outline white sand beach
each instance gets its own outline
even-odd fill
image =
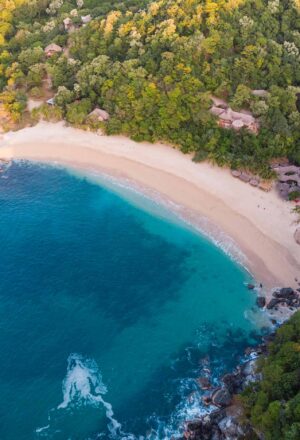
[[[114,175],[125,177],[144,187],[153,189],[174,202],[187,208],[200,216],[204,216],[232,238],[247,258],[247,266],[258,282],[262,282],[268,289],[277,286],[296,286],[295,278],[300,277],[300,247],[293,238],[296,216],[291,212],[292,204],[281,200],[274,190],[267,193],[233,178],[228,170],[213,166],[207,163],[195,164],[190,157],[169,146],[160,144],[137,143],[123,136],[102,136],[65,126],[61,123],[54,124],[42,122],[36,126],[5,134],[0,142],[0,158],[15,159],[23,159],[41,162],[56,162],[71,167],[75,167],[87,172],[91,169],[104,170]]]

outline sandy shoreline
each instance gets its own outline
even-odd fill
[[[300,247],[294,240],[293,235],[295,228],[295,215],[291,213],[291,204],[279,199],[275,192],[265,193],[232,177],[228,171],[205,163],[198,164],[192,163],[191,158],[168,146],[160,144],[136,143],[122,136],[102,136],[63,126],[63,124],[40,123],[35,127],[27,128],[15,133],[7,133],[0,142],[0,158],[8,158],[25,159],[42,162],[56,162],[83,170],[104,170],[114,175],[125,177],[141,185],[154,190],[170,200],[190,210],[198,215],[206,217],[235,241],[247,258],[247,267],[257,280],[269,288],[276,286],[296,286],[295,277],[300,278]]]

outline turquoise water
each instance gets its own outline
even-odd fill
[[[164,213],[163,207],[159,216],[147,211],[140,209],[113,191],[60,169],[23,163],[12,165],[0,180],[0,347],[2,356],[0,382],[0,440],[54,439],[59,440],[169,438],[179,430],[183,419],[199,414],[201,395],[195,380],[207,366],[216,378],[235,365],[245,346],[254,342],[259,330],[244,316],[254,305],[255,297],[245,289],[244,283],[249,281],[249,275],[209,241]]]

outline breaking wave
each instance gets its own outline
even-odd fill
[[[124,437],[121,428],[121,424],[114,418],[114,414],[111,403],[105,401],[102,396],[107,393],[107,389],[102,380],[101,374],[97,364],[93,359],[85,357],[77,353],[73,353],[68,358],[67,373],[62,385],[63,401],[58,405],[57,409],[52,409],[49,413],[49,424],[44,427],[35,429],[37,434],[44,433],[51,428],[51,421],[56,410],[60,411],[86,406],[92,406],[96,408],[103,408],[108,421],[107,427],[111,438],[115,438]]]

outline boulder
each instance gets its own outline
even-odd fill
[[[246,173],[242,172],[239,177],[239,179],[243,181],[244,182],[248,183],[251,179],[251,176]]]
[[[220,429],[218,425],[226,416],[225,410],[217,410],[200,418],[200,419],[192,421],[186,423],[186,428],[183,439],[198,440],[223,440],[224,438]]]
[[[243,430],[237,420],[233,417],[228,416],[228,417],[223,418],[218,425],[225,439],[232,439],[244,438],[244,434]]]
[[[280,303],[283,300],[278,298],[275,298],[271,299],[267,305],[267,309],[271,310],[272,309]]]
[[[265,307],[266,303],[266,298],[262,296],[258,296],[256,300],[256,302],[257,306],[261,308]]]
[[[216,406],[220,407],[220,408],[229,406],[231,402],[232,398],[227,387],[222,387],[224,388],[219,388],[214,391],[212,395],[212,403]]]
[[[242,373],[244,377],[251,376],[249,375],[254,375],[256,370],[256,362],[255,360],[251,360],[242,365]]]
[[[197,378],[197,382],[202,390],[207,390],[211,388],[211,384],[209,378],[205,377],[207,376],[204,376]]]
[[[300,228],[298,227],[295,231],[294,236],[296,243],[300,245]]]
[[[288,300],[297,299],[298,297],[298,295],[292,288],[288,287],[286,288],[281,288],[280,290],[273,293],[274,298],[284,299]]]
[[[210,395],[206,395],[202,396],[202,401],[205,406],[207,406],[211,405],[212,400]]]
[[[231,172],[232,176],[237,177],[239,177],[241,175],[241,171],[237,170],[231,170]]]
[[[226,374],[222,377],[222,381],[228,390],[230,394],[234,394],[238,393],[241,389],[243,380],[243,378],[240,372],[236,373],[230,373]]]
[[[251,179],[249,183],[251,183],[249,184],[255,187],[257,187],[259,185],[259,181],[256,179]]]

